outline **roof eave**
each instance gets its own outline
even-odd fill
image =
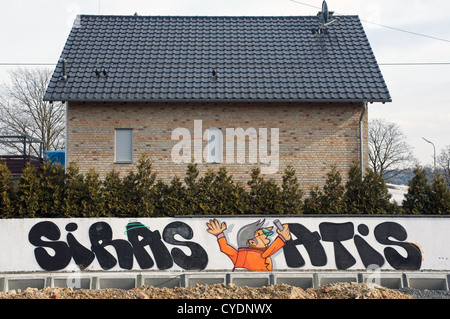
[[[138,103],[161,102],[165,103],[174,102],[182,102],[186,103],[193,102],[219,102],[223,103],[228,102],[242,102],[246,103],[253,102],[263,102],[274,103],[278,102],[299,103],[360,103],[364,102],[373,103],[388,103],[392,102],[392,99],[73,99],[69,98],[65,99],[61,98],[44,98],[44,101],[53,102],[93,102],[116,103],[125,103],[123,102],[132,103]]]

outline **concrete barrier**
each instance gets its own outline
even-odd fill
[[[223,273],[210,273],[204,274],[198,273],[200,274],[195,274],[185,275],[185,286],[188,287],[192,287],[198,285],[196,284],[202,285],[227,284],[227,275]]]
[[[24,290],[29,287],[33,288],[42,289],[47,286],[50,286],[51,284],[48,277],[41,276],[23,275],[17,275],[10,278],[6,277],[4,281],[4,291],[15,290],[19,290],[17,289]]]
[[[325,272],[326,273],[318,273],[317,276],[317,286],[324,286],[332,283],[345,282],[349,283],[350,282],[358,282],[358,273],[350,272],[333,272],[329,273]]]
[[[301,288],[305,290],[309,288],[314,288],[316,285],[316,275],[312,273],[274,273],[273,276],[273,284],[285,284]]]
[[[376,284],[387,288],[394,289],[399,289],[405,287],[405,282],[403,273],[397,272],[392,272],[380,273],[376,272],[370,273],[362,273],[361,275],[360,282],[363,283]]]
[[[272,283],[272,274],[263,272],[262,273],[250,272],[252,273],[244,272],[237,272],[229,275],[229,282],[238,286],[259,287],[266,286],[270,286]]]
[[[155,287],[166,288],[185,287],[184,276],[181,274],[175,274],[169,273],[167,274],[144,274],[140,276],[139,286],[144,285],[154,286]]]
[[[52,283],[51,281],[50,287],[62,287],[60,288],[70,287],[74,289],[96,289],[95,284],[93,278],[88,277],[74,276],[54,276],[56,277],[51,277]]]
[[[191,287],[196,285],[233,284],[240,286],[259,287],[280,284],[286,284],[307,289],[340,282],[372,283],[392,289],[398,289],[406,287],[424,290],[424,289],[449,291],[450,272],[373,272],[344,271],[340,272],[275,272],[271,273],[241,272],[194,272],[190,273],[176,272],[159,273],[155,272],[114,272],[59,273],[53,272],[17,274],[0,274],[0,291],[6,292],[10,290],[24,290],[28,288],[34,288],[41,289],[45,287],[70,287],[74,289],[101,289],[110,288],[129,289],[145,285],[170,288],[179,287]]]
[[[406,281],[406,287],[413,288],[421,290],[449,290],[448,279],[448,274],[434,273],[405,273]]]
[[[108,276],[106,277],[98,277],[97,281],[97,287],[98,289],[115,288],[128,290],[137,287],[137,280],[136,276],[132,277],[126,276],[116,277],[118,276],[112,277]]]

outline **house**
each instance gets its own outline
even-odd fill
[[[84,15],[78,16],[70,33],[45,95],[47,101],[65,101],[67,109],[66,163],[76,162],[83,173],[92,168],[103,176],[113,169],[125,174],[135,167],[142,153],[153,161],[153,168],[160,178],[167,181],[175,176],[184,177],[188,162],[198,162],[201,173],[224,165],[236,180],[249,181],[251,169],[257,164],[267,176],[279,181],[287,165],[293,166],[302,185],[306,189],[323,183],[331,166],[335,165],[345,175],[353,161],[361,162],[364,168],[368,165],[368,104],[391,102],[391,97],[361,23],[357,16],[333,16],[325,11],[315,16],[261,16],[257,17],[211,16],[112,16]]]

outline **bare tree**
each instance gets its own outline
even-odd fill
[[[438,157],[437,160],[437,164],[439,167],[446,181],[448,187],[450,187],[450,145],[447,145],[441,152]]]
[[[41,68],[19,68],[10,72],[10,83],[4,84],[0,87],[0,135],[26,135],[41,139],[43,143],[43,150],[54,150],[64,148],[64,139],[65,125],[64,121],[65,113],[65,108],[63,103],[57,102],[51,103],[43,100],[44,95],[52,74],[51,69]],[[14,145],[8,145],[17,152],[22,150]],[[34,149],[34,153],[38,153],[38,149]]]
[[[369,162],[371,167],[374,172],[383,177],[388,181],[404,171],[412,167],[417,161],[412,152],[412,148],[408,144],[405,136],[397,124],[388,122],[381,119],[376,119],[369,122]]]

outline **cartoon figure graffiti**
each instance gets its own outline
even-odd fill
[[[287,224],[282,225],[278,223],[277,229],[278,237],[272,243],[268,236],[274,235],[273,227],[263,227],[265,220],[260,220],[245,226],[240,229],[237,235],[238,250],[228,244],[224,231],[228,228],[225,222],[220,223],[215,219],[206,224],[208,228],[207,232],[217,237],[221,252],[227,255],[232,261],[234,265],[233,269],[242,268],[252,271],[273,271],[273,266],[271,256],[284,246],[286,241],[291,239],[291,235]]]

